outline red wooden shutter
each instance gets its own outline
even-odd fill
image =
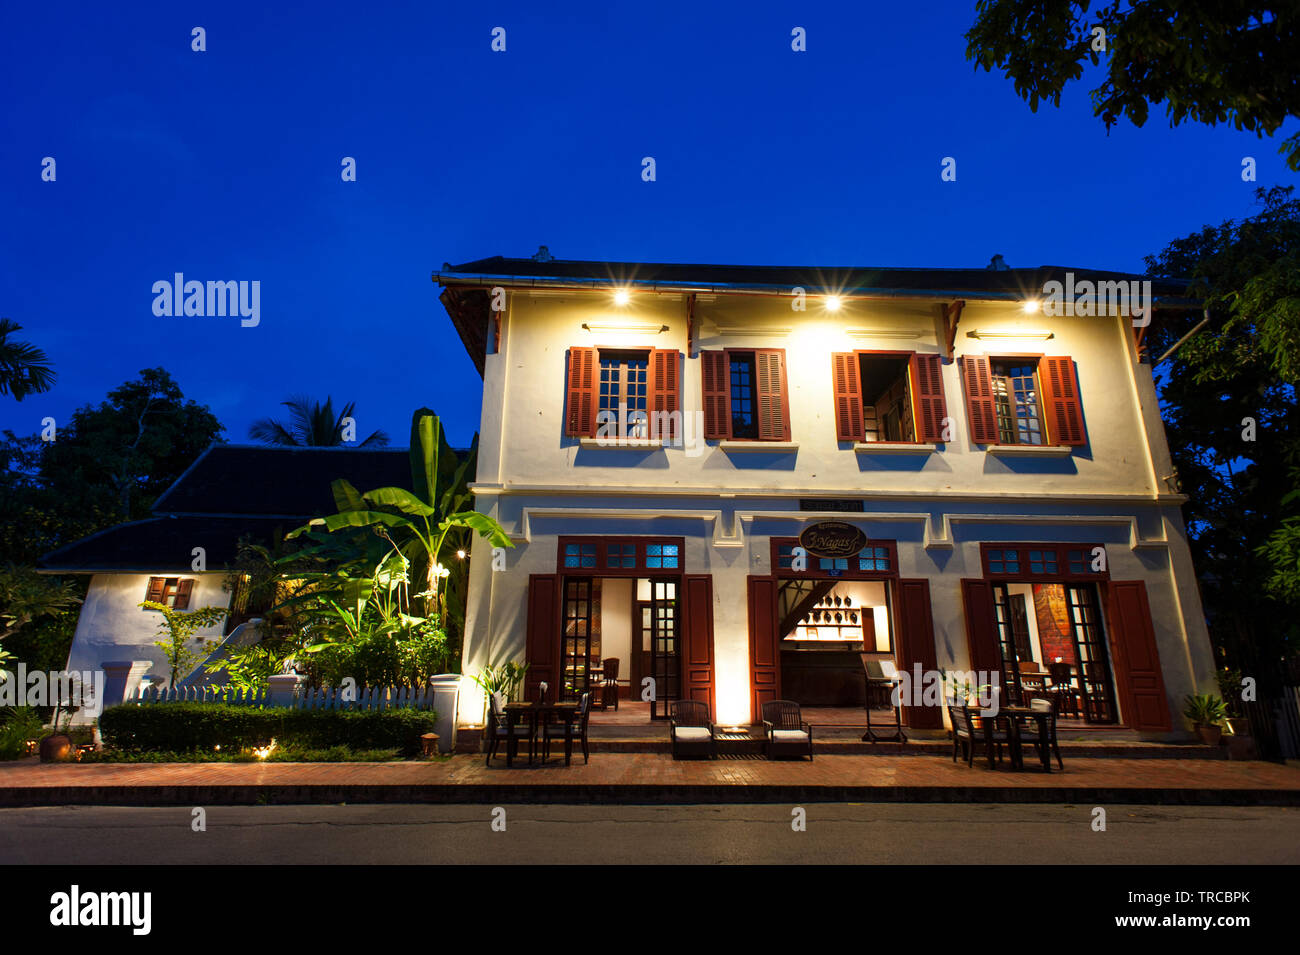
[[[650,361],[650,373],[648,410],[651,417],[651,437],[657,437],[667,442],[677,438],[681,408],[680,351],[673,349],[652,349]],[[674,418],[673,413],[678,413]]]
[[[161,577],[150,577],[145,600],[153,602],[161,602],[163,597],[165,582],[165,578]]]
[[[785,354],[783,349],[755,350],[756,378],[756,394],[758,414],[758,436],[760,440],[790,441],[790,428],[786,390]]]
[[[559,699],[560,688],[558,679],[559,627],[561,597],[559,576],[534,574],[529,576],[526,631],[526,661],[529,665],[525,680],[525,699],[537,700],[540,682],[548,683],[548,699]]]
[[[992,375],[989,359],[985,356],[968,356],[960,359],[961,375],[966,398],[967,414],[972,443],[986,445],[998,443],[998,429],[992,387]]]
[[[942,381],[942,358],[936,354],[913,354],[910,361],[914,395],[917,442],[938,443],[942,441],[943,423],[947,413]]]
[[[721,350],[699,352],[702,363],[702,387],[704,418],[704,439],[727,439],[730,434],[730,406],[728,362],[726,352]]]
[[[1145,731],[1170,731],[1171,719],[1144,581],[1113,581],[1109,582],[1108,621],[1112,662],[1125,723],[1133,729]]]
[[[581,437],[594,437],[596,433],[596,348],[580,346],[570,347],[567,378],[566,419],[566,435]]]
[[[194,580],[187,578],[182,578],[178,582],[173,605],[174,609],[181,610],[188,608]]]
[[[915,685],[916,675],[915,665],[919,663],[923,674],[937,671],[937,658],[935,646],[929,583],[926,579],[905,579],[896,581],[897,605],[900,609],[897,656],[899,668],[910,675],[913,681],[913,693],[919,695],[925,684]],[[906,725],[913,728],[943,729],[942,706],[913,706],[904,701],[903,716]]]
[[[1039,370],[1040,383],[1044,393],[1044,411],[1049,431],[1049,437],[1055,444],[1069,446],[1081,446],[1087,444],[1076,372],[1073,361],[1070,356],[1051,356],[1042,358]]]
[[[861,442],[865,438],[858,355],[851,353],[832,353],[832,377],[837,441]]]
[[[1002,661],[998,641],[996,618],[991,585],[983,579],[963,579],[961,583],[966,626],[970,669],[998,674],[1001,681]]]
[[[682,698],[706,703],[713,718],[717,717],[714,700],[713,627],[713,592],[711,575],[685,575],[684,580],[684,623],[682,657],[684,672]]]
[[[768,577],[748,576],[749,647],[751,674],[751,721],[756,722],[761,720],[762,704],[780,699],[780,636],[777,625],[777,586],[775,580]]]

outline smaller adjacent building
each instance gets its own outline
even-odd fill
[[[231,610],[224,622],[198,632],[201,639],[227,636],[257,613],[226,568],[234,565],[241,539],[269,546],[306,520],[336,512],[329,484],[342,477],[361,489],[410,485],[409,457],[405,449],[297,448],[214,444],[157,501],[149,518],[118,525],[67,545],[41,558],[37,569],[48,574],[90,574],[90,583],[69,655],[67,670],[101,670],[105,663],[132,661],[127,690],[132,691],[146,674],[163,686],[171,673],[157,645],[159,614],[139,606],[147,599],[180,609],[219,607]]]

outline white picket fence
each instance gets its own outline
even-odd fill
[[[348,690],[340,688],[298,688],[288,706],[298,709],[335,709],[364,710],[397,708],[433,709],[435,688],[427,687],[371,687]],[[262,706],[271,706],[269,690],[253,691],[221,686],[185,687],[139,689],[126,699],[126,703],[147,704],[178,702],[211,703]]]

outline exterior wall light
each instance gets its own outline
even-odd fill
[[[614,294],[614,301],[617,306],[626,306],[630,300],[630,295],[626,289],[617,289]]]
[[[827,311],[834,312],[839,311],[843,304],[841,296],[832,295],[825,298],[825,307]]]
[[[1022,306],[1023,312],[1027,314],[1033,314],[1038,312],[1040,304],[1036,299],[1031,299],[1024,302]]]

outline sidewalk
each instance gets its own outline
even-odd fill
[[[529,766],[523,758],[508,770],[501,756],[486,768],[482,756],[459,755],[428,762],[379,763],[44,764],[31,760],[0,764],[0,806],[67,805],[194,805],[278,803],[653,803],[920,802],[1265,805],[1300,806],[1300,766],[1198,759],[1067,758],[1064,770],[991,771],[977,760],[974,768],[938,756],[818,756],[814,762],[770,761],[760,758],[727,758],[710,761],[673,761],[669,755],[652,753],[601,753],[585,766],[580,755],[569,768],[553,756],[548,765]]]

